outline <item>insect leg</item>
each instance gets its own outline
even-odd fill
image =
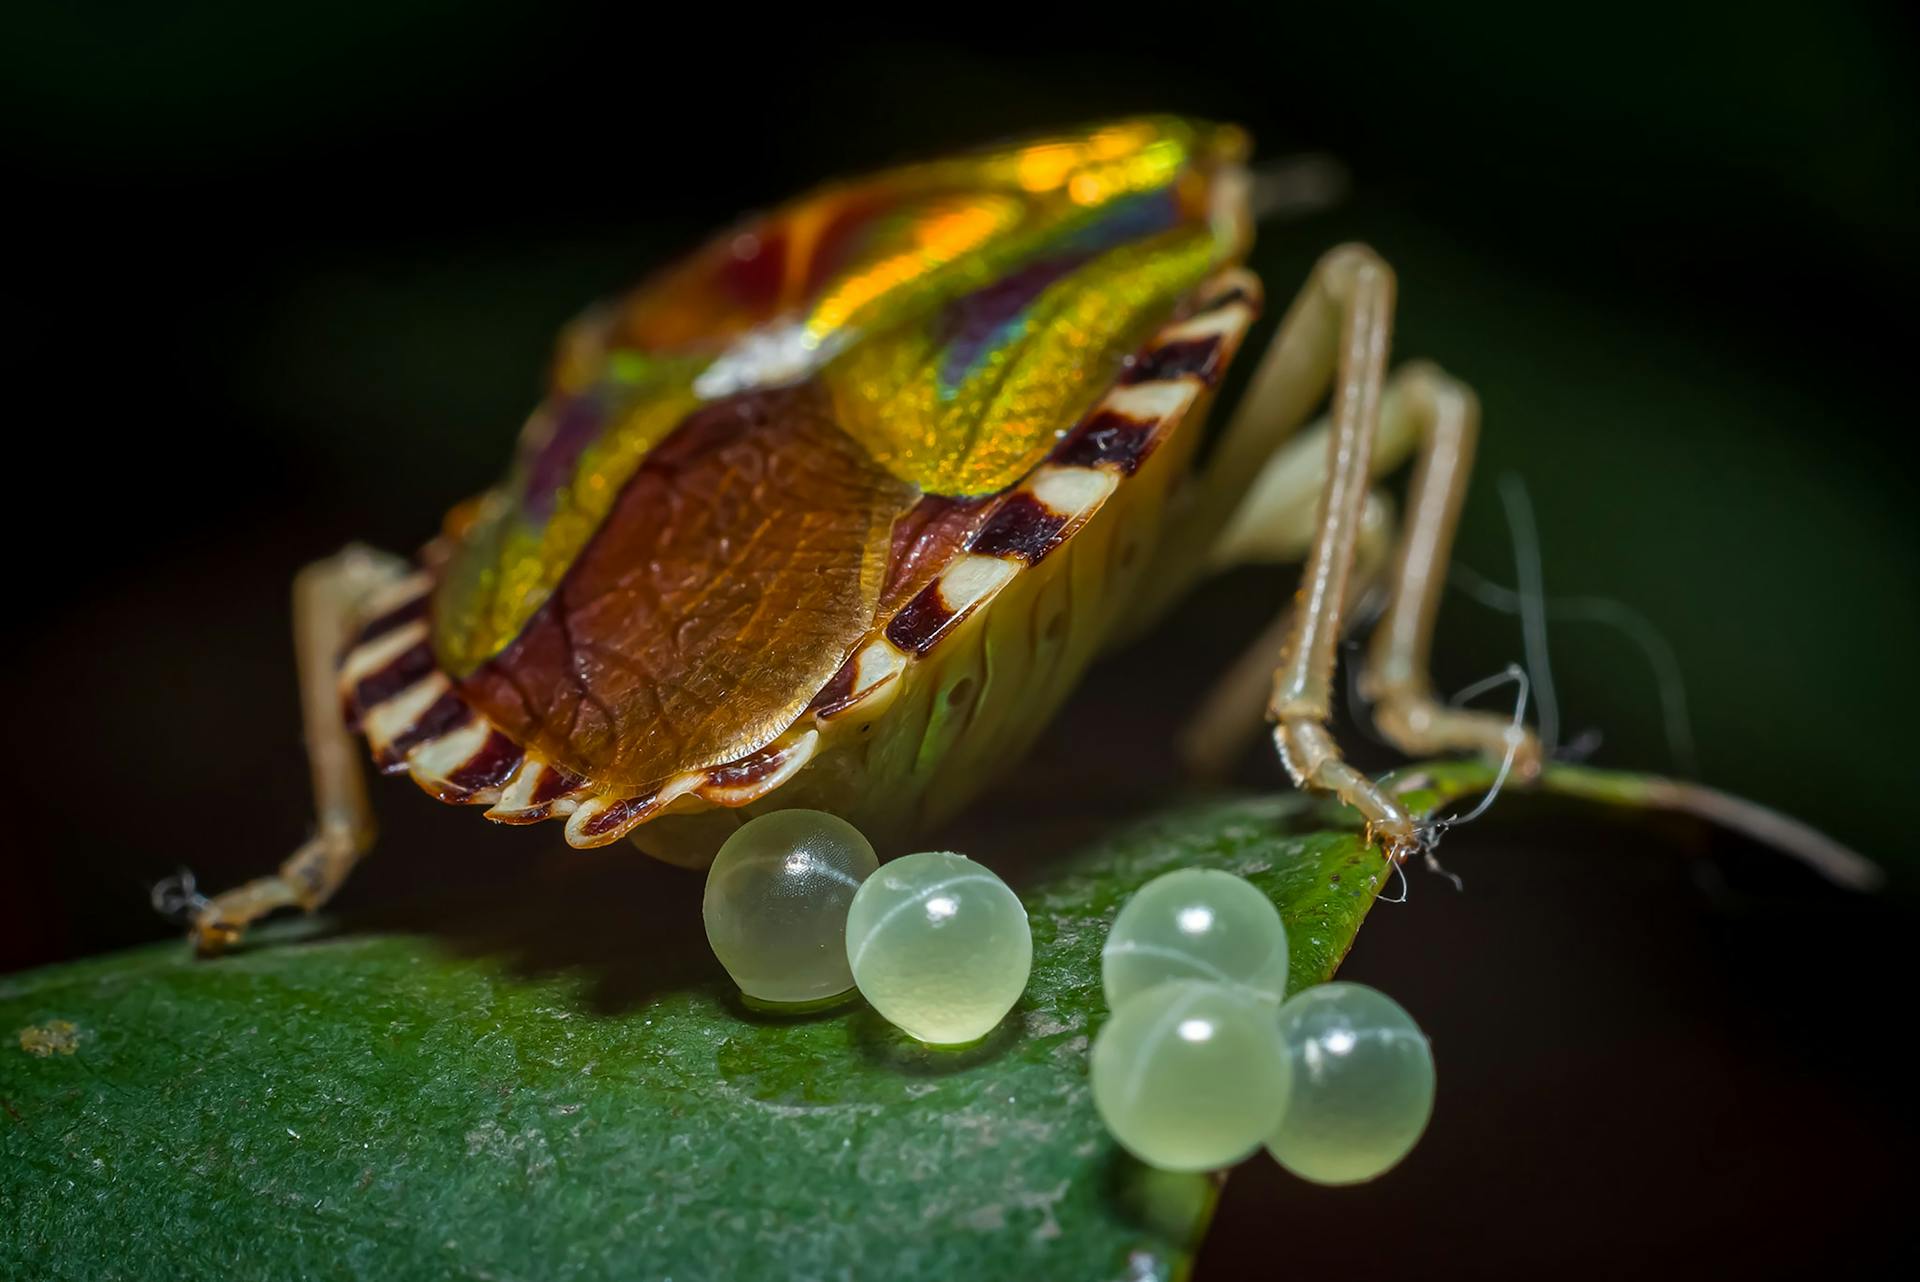
[[[1332,680],[1369,478],[1391,330],[1394,286],[1391,270],[1369,250],[1350,246],[1328,256],[1315,273],[1338,318],[1334,338],[1335,365],[1327,477],[1317,523],[1266,711],[1281,759],[1297,786],[1331,792],[1366,817],[1371,832],[1394,857],[1405,857],[1417,848],[1416,828],[1404,808],[1369,778],[1345,762],[1326,725],[1331,715]]]
[[[1290,603],[1215,683],[1180,735],[1175,748],[1189,773],[1203,779],[1221,779],[1263,727],[1262,710],[1293,619]],[[1323,482],[1315,478],[1314,487],[1298,497],[1289,487],[1250,494],[1246,510],[1234,522],[1267,532],[1258,546],[1243,541],[1234,547],[1229,563],[1299,561],[1312,537],[1313,495]],[[1392,501],[1383,491],[1369,491],[1362,513],[1351,588],[1356,599],[1372,597],[1385,579],[1397,529]],[[1310,437],[1296,443],[1311,444]]]
[[[1479,422],[1479,403],[1471,390],[1432,365],[1416,362],[1394,373],[1394,410],[1409,416],[1422,442],[1409,492],[1406,526],[1390,577],[1388,606],[1374,633],[1361,679],[1361,693],[1374,704],[1374,719],[1382,734],[1409,756],[1468,749],[1499,760],[1507,751],[1511,734],[1523,735],[1514,759],[1515,778],[1526,780],[1539,772],[1541,752],[1537,738],[1506,715],[1451,707],[1435,698],[1428,669],[1432,635],[1447,576],[1449,554],[1469,478]]]
[[[191,939],[202,954],[216,953],[235,944],[250,923],[280,908],[316,909],[336,891],[373,841],[374,828],[359,751],[347,727],[335,675],[337,658],[347,639],[359,605],[371,591],[404,576],[407,567],[396,559],[361,548],[350,548],[334,557],[307,567],[295,578],[293,593],[295,643],[306,742],[316,806],[316,832],[275,872],[217,896],[198,907],[191,926]]]

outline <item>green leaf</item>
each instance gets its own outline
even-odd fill
[[[610,1013],[590,974],[516,965],[511,949],[457,945],[458,932],[330,935],[319,921],[276,927],[238,956],[198,962],[180,945],[153,947],[0,980],[0,1275],[11,1277],[325,1277],[555,1279],[614,1277],[1159,1278],[1183,1276],[1213,1207],[1218,1180],[1151,1172],[1117,1151],[1092,1108],[1084,1072],[1088,1039],[1103,1016],[1097,958],[1113,912],[1142,883],[1176,866],[1214,866],[1248,877],[1280,905],[1290,931],[1295,987],[1332,975],[1389,871],[1340,809],[1291,794],[1194,804],[1107,837],[1032,873],[1021,887],[1033,921],[1036,965],[1026,998],[997,1033],[972,1048],[937,1052],[911,1043],[859,1003],[787,1019],[745,1009],[710,956],[660,958],[660,983]],[[1402,773],[1401,795],[1422,814],[1446,811],[1490,782],[1485,766],[1452,763]],[[1641,805],[1660,781],[1580,771],[1548,780],[1603,799]],[[697,879],[660,869],[689,891],[672,908],[697,914]],[[635,933],[631,950],[663,952],[674,942]]]

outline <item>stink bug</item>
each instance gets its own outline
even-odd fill
[[[1437,704],[1425,674],[1427,646],[1478,423],[1472,392],[1428,365],[1387,373],[1394,276],[1370,250],[1348,245],[1319,261],[1203,462],[1195,451],[1215,388],[1261,308],[1261,283],[1242,266],[1253,227],[1245,136],[1233,127],[1154,117],[907,167],[826,187],[733,228],[616,303],[590,311],[562,334],[547,396],[528,421],[506,480],[454,512],[414,563],[355,549],[304,570],[295,584],[295,628],[318,812],[317,833],[273,875],[190,907],[197,944],[217,951],[269,910],[324,903],[372,841],[356,731],[382,769],[505,824],[560,820],[575,847],[623,839],[674,863],[703,864],[745,814],[799,805],[844,815],[885,846],[956,812],[1029,744],[1106,641],[1147,624],[1209,568],[1249,557],[1306,557],[1265,711],[1290,776],[1357,807],[1389,854],[1404,858],[1419,836],[1395,798],[1345,763],[1325,726],[1343,609],[1367,585],[1387,595],[1361,684],[1386,735],[1409,754],[1467,750],[1510,757],[1520,778],[1538,770],[1538,744],[1508,719]],[[1195,757],[1217,756],[1259,701],[1243,680],[1227,682],[1192,742]],[[1397,556],[1371,478],[1418,450],[1420,460]],[[1327,422],[1297,430],[1331,393]]]

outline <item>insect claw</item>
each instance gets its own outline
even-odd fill
[[[155,911],[171,923],[182,926],[191,924],[212,901],[198,891],[196,878],[190,870],[184,867],[153,885],[150,892],[150,901]]]
[[[156,912],[174,925],[185,927],[196,953],[204,958],[227,952],[240,940],[245,928],[245,922],[235,922],[217,908],[216,901],[197,890],[197,877],[188,869],[182,868],[152,886],[150,900]]]

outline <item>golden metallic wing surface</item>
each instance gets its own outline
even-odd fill
[[[889,471],[929,493],[950,496],[991,495],[1017,482],[1108,388],[1128,355],[1169,317],[1178,301],[1223,261],[1220,248],[1205,225],[1180,224],[1159,199],[1147,198],[1138,207],[1114,210],[1116,233],[1137,221],[1157,231],[1108,243],[1099,233],[1075,237],[991,284],[853,346],[824,371],[837,419]]]

